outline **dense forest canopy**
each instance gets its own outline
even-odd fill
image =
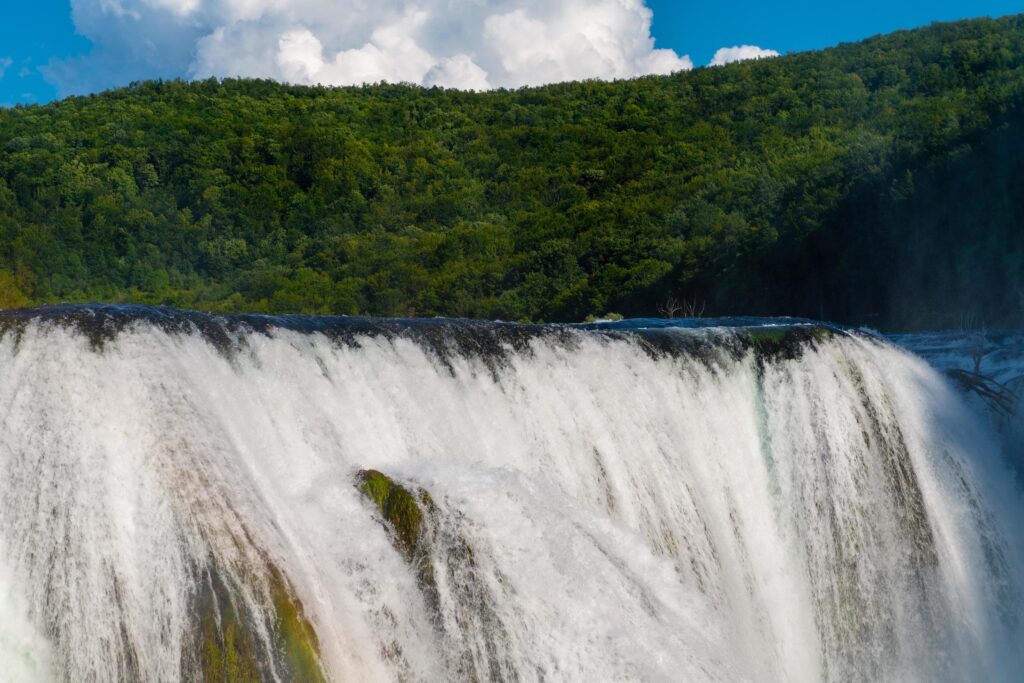
[[[128,88],[44,105],[0,110],[0,304],[96,300],[159,303],[209,310],[474,317],[513,320],[579,320],[595,314],[653,315],[668,298],[700,303],[706,314],[792,314],[891,328],[958,325],[965,317],[991,325],[1021,324],[1024,308],[1024,16],[934,25],[816,52],[619,82],[576,82],[529,89],[472,93],[395,84],[348,88],[300,87],[255,80],[143,82]]]

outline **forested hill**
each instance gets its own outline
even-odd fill
[[[263,81],[145,82],[110,93],[0,111],[0,305],[55,301],[138,301],[212,310],[465,316],[514,320],[578,320],[595,313],[652,314],[669,298],[698,303],[709,314],[793,314],[893,329],[956,325],[967,318],[992,326],[1024,323],[1024,16],[929,26],[818,52],[620,82],[581,82],[512,91],[470,93],[396,85],[343,88],[294,87]]]

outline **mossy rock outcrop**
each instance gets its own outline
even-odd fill
[[[412,491],[379,471],[369,469],[360,471],[357,476],[357,488],[373,502],[386,524],[392,532],[392,539],[396,548],[415,571],[417,583],[430,608],[437,611],[439,599],[434,567],[430,557],[425,525],[426,517],[437,510],[429,494],[421,489]]]
[[[268,663],[261,661],[262,648],[251,625],[252,617],[233,595],[217,571],[213,568],[206,574],[198,601],[198,661],[193,664],[198,666],[197,679],[210,683],[257,683],[264,679]]]
[[[410,489],[377,470],[363,470],[358,473],[356,487],[373,503],[391,534],[392,542],[414,571],[418,586],[444,637],[449,640],[446,655],[454,680],[514,680],[518,677],[511,659],[507,655],[507,632],[488,596],[489,588],[478,575],[473,549],[457,529],[444,523],[440,510],[428,493],[420,488]],[[435,571],[445,572],[447,587],[457,595],[448,597],[447,609],[454,613],[455,629],[445,625]]]
[[[199,680],[208,683],[263,683],[274,681],[325,683],[327,679],[321,664],[318,638],[304,614],[303,606],[278,568],[267,562],[264,593],[267,604],[258,611],[252,609],[242,597],[243,593],[237,579],[228,576],[212,566],[204,570],[197,602],[197,626],[194,652],[185,661],[186,680]]]
[[[358,473],[358,487],[376,506],[383,518],[394,532],[395,545],[410,562],[415,558],[423,541],[423,532],[424,512],[432,508],[433,504],[428,494],[421,490],[414,493],[377,470],[363,470]]]

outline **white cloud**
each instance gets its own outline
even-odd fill
[[[487,90],[490,86],[487,73],[473,61],[468,55],[461,53],[452,57],[443,59],[428,72],[424,80],[424,85],[466,89],[473,90]]]
[[[749,45],[739,45],[741,46],[725,47],[721,48],[716,51],[709,66],[719,66],[734,62],[746,60],[767,58],[779,56],[778,52],[768,49],[763,49],[757,46]]]
[[[670,50],[654,50],[654,43],[649,34],[651,12],[640,2],[566,2],[547,2],[548,9],[531,13],[521,6],[507,13],[494,13],[484,20],[484,43],[504,74],[500,85],[520,85],[589,78],[624,78],[647,73],[665,73],[693,68],[688,57],[680,57]]]
[[[89,91],[123,84],[140,78],[230,76],[266,77],[297,83],[354,84],[386,80],[471,89],[518,86],[587,78],[611,79],[691,69],[691,60],[670,50],[655,48],[650,32],[652,13],[643,0],[72,0],[72,14],[77,30],[93,42],[92,53],[74,59],[50,62],[43,72],[64,93]]]
[[[3,77],[7,69],[11,67],[13,63],[12,59],[8,57],[0,58],[0,78],[4,78]]]

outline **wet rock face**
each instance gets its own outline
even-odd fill
[[[429,495],[422,490],[415,494],[377,470],[363,470],[358,473],[358,488],[375,504],[383,518],[393,531],[396,546],[409,562],[416,557],[422,541],[422,529],[424,521],[424,512],[423,507],[432,505]]]
[[[203,570],[196,602],[196,629],[191,651],[183,653],[184,679],[216,683],[264,683],[274,681],[302,683],[321,683],[327,680],[321,667],[318,637],[304,615],[303,606],[278,568],[267,562],[263,597],[267,604],[253,605],[248,603],[238,581],[212,566]]]
[[[272,335],[280,331],[322,335],[340,346],[357,347],[368,338],[405,339],[413,341],[451,369],[454,358],[480,358],[494,374],[515,354],[529,354],[533,343],[540,340],[573,350],[585,339],[632,341],[651,356],[684,356],[713,362],[724,354],[738,357],[751,350],[761,361],[796,358],[810,345],[837,334],[853,334],[838,327],[795,318],[742,318],[667,320],[646,319],[584,324],[522,324],[460,319],[393,319],[350,316],[273,315],[216,315],[167,307],[123,304],[63,304],[0,311],[0,334],[12,334],[18,339],[30,323],[72,328],[88,339],[93,349],[100,350],[124,332],[145,324],[172,335],[198,334],[227,357],[245,350],[252,335]]]
[[[225,355],[231,355],[245,348],[251,335],[271,335],[281,330],[309,334],[320,334],[343,346],[356,346],[366,338],[409,339],[429,350],[444,362],[463,356],[479,357],[497,365],[511,353],[527,349],[532,341],[539,338],[552,339],[571,346],[580,332],[567,325],[520,324],[460,319],[398,319],[339,316],[237,314],[227,315],[211,314],[168,307],[128,304],[60,304],[21,309],[0,310],[0,333],[22,334],[28,325],[36,324],[74,329],[88,339],[93,349],[99,350],[123,333],[141,325],[152,327],[173,335],[198,334]]]
[[[378,470],[362,470],[357,475],[356,487],[373,503],[390,532],[393,543],[415,573],[418,586],[443,642],[449,679],[465,681],[518,681],[521,677],[508,653],[509,637],[505,625],[495,610],[495,599],[482,576],[470,543],[460,532],[459,525],[444,505],[438,505],[424,489],[404,486]]]

